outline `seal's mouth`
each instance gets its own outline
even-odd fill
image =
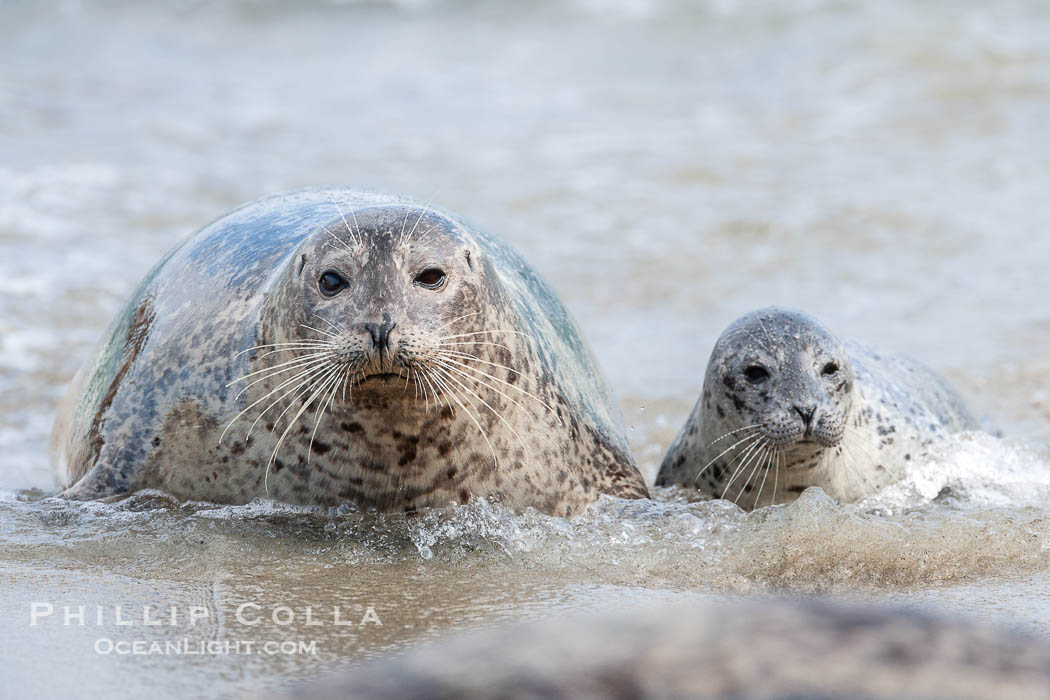
[[[791,445],[812,449],[826,450],[836,448],[841,441],[841,436],[837,437],[826,437],[810,434],[799,438],[791,443]]]
[[[398,373],[383,372],[366,375],[360,380],[359,384],[375,381],[378,382],[391,382],[399,380],[403,381],[405,377]]]

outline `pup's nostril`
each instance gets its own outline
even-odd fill
[[[817,409],[816,406],[804,407],[798,406],[794,406],[794,410],[799,414],[803,421],[803,422],[807,429],[811,426],[813,420]]]

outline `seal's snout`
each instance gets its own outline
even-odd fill
[[[367,322],[362,325],[371,338],[371,348],[369,353],[372,363],[380,373],[389,372],[397,373],[393,368],[396,344],[392,339],[392,333],[398,324],[391,319],[390,314],[384,313],[381,322]]]
[[[793,410],[801,417],[804,427],[804,431],[807,436],[812,434],[814,419],[818,408],[814,405],[803,406],[795,405]]]
[[[391,320],[389,314],[384,314],[382,322],[378,323],[367,322],[363,325],[372,338],[372,350],[381,354],[389,351],[390,347],[390,334],[397,324]]]

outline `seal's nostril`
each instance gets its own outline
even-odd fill
[[[365,323],[364,326],[369,333],[373,344],[373,348],[379,348],[381,340],[380,328],[375,323]]]
[[[373,344],[373,348],[382,352],[389,349],[390,339],[390,334],[397,324],[391,320],[389,314],[384,314],[382,323],[375,323],[367,322],[363,324],[370,335]]]
[[[817,409],[816,406],[805,407],[794,406],[794,410],[799,414],[803,421],[803,422],[807,429],[810,427],[815,415]]]

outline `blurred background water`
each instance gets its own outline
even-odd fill
[[[228,693],[295,680],[457,628],[652,598],[782,590],[821,591],[939,606],[1005,619],[1045,634],[1050,585],[1050,318],[1050,5],[1040,0],[768,0],[369,1],[284,3],[253,1],[159,3],[8,1],[0,6],[0,568],[4,687],[48,696],[77,691],[167,694]],[[238,510],[172,504],[155,495],[114,506],[70,505],[39,498],[53,486],[46,449],[55,402],[136,281],[172,245],[235,205],[273,192],[320,184],[358,185],[430,198],[510,241],[546,276],[578,319],[621,401],[635,453],[648,478],[694,402],[712,344],[730,320],[771,303],[805,308],[842,334],[911,354],[944,373],[1009,437],[965,436],[909,480],[869,503],[843,507],[811,494],[794,505],[750,514],[661,492],[652,504],[604,503],[577,522],[511,514],[481,504],[410,522],[257,505]],[[253,596],[329,607],[332,600],[370,601],[390,623],[349,636],[326,627],[320,658],[102,658],[91,649],[99,629],[27,628],[29,601],[136,606],[203,601],[216,611]],[[218,640],[233,634],[220,624],[205,633]]]

